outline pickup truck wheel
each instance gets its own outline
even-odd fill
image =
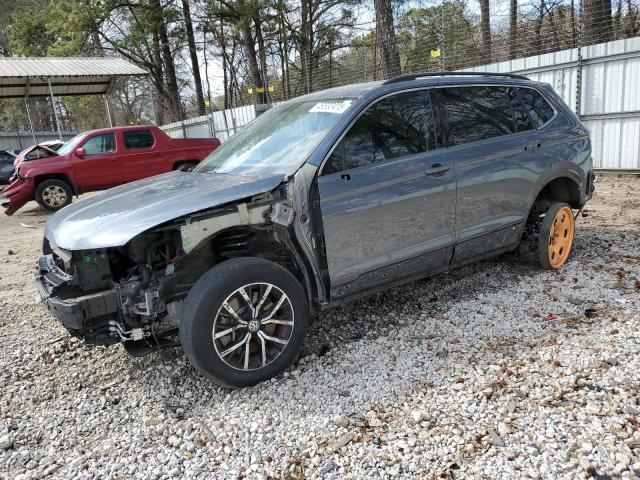
[[[292,364],[302,344],[309,325],[309,309],[305,294],[297,279],[283,267],[264,259],[243,257],[226,261],[212,268],[201,277],[190,290],[181,313],[180,330],[181,344],[191,364],[206,377],[220,385],[231,387],[247,387],[276,376]]]
[[[36,189],[35,195],[35,199],[40,206],[46,210],[51,211],[57,211],[71,203],[72,199],[72,191],[70,186],[64,181],[56,179],[49,179],[41,182]]]
[[[199,164],[196,162],[185,162],[178,165],[174,168],[174,170],[187,171],[189,171],[197,166]]]
[[[543,268],[551,270],[560,268],[567,260],[570,254],[574,237],[574,218],[572,209],[567,203],[555,203],[550,206],[545,215],[541,224],[538,242],[538,259]]]

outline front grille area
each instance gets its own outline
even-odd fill
[[[52,288],[58,287],[63,284],[72,280],[74,278],[69,275],[62,269],[58,266],[57,261],[53,254],[45,255],[39,258],[38,263],[38,267],[43,277]]]

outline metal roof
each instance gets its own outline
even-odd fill
[[[142,76],[147,75],[146,71],[122,59],[114,57],[69,57],[59,58],[55,57],[33,58],[11,57],[0,57],[0,98],[13,98],[31,96],[49,96],[49,80],[54,96],[81,95],[94,95],[106,93],[115,78],[125,76]]]

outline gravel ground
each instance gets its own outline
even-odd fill
[[[599,178],[589,217],[578,222],[574,255],[560,272],[544,272],[510,255],[400,287],[327,312],[314,325],[299,365],[280,377],[248,390],[228,390],[209,384],[192,369],[179,349],[166,350],[140,359],[130,358],[120,347],[90,348],[69,337],[36,299],[31,277],[46,216],[31,205],[13,218],[0,218],[0,429],[0,477],[5,478],[296,478],[600,478],[640,479],[640,179]]]

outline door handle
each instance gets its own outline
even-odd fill
[[[451,166],[447,165],[444,165],[440,163],[436,163],[431,166],[429,170],[426,171],[426,175],[435,175],[443,173],[449,170]]]
[[[339,177],[345,181],[349,181],[351,180],[351,176],[348,174],[343,174]]]

